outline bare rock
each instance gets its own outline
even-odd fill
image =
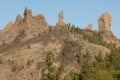
[[[59,18],[57,23],[56,26],[64,26],[65,25],[64,21],[63,10],[59,13],[58,18]]]
[[[30,9],[26,8],[25,7],[24,16],[24,25],[27,27],[31,27],[33,25],[33,21],[35,20],[33,20],[32,11]]]
[[[92,24],[90,24],[84,29],[88,30],[92,30]]]
[[[15,24],[18,25],[22,23],[23,21],[23,17],[22,19],[21,15],[18,15],[15,21]]]
[[[23,16],[24,14],[24,18],[19,15],[16,17],[15,23],[9,22],[11,23],[8,23],[4,29],[0,31],[0,41],[3,41],[7,44],[12,42],[13,41],[20,41],[24,40],[24,41],[34,37],[42,34],[47,33],[47,32],[49,29],[49,28],[44,16],[41,14],[38,15],[34,17],[33,15],[32,17],[32,11],[30,9],[26,8],[25,8],[24,12]],[[22,34],[22,38],[21,36]]]
[[[32,11],[30,9],[26,8],[25,7],[24,16],[25,21],[27,19],[31,19],[32,17]]]
[[[45,17],[41,14],[37,14],[39,15],[35,16],[36,23],[40,24],[46,27],[48,26],[48,24],[45,19]]]
[[[111,30],[110,27],[111,29],[111,24],[112,18],[110,14],[108,13],[104,13],[98,18],[99,32],[102,34],[103,40],[104,41],[107,43],[115,43],[115,45],[117,41],[118,42],[116,35],[115,37]]]
[[[46,21],[44,16],[42,14],[38,14],[38,15],[34,17],[33,15],[32,17],[32,11],[30,9],[26,8],[25,7],[24,16],[23,25],[21,25],[29,28],[35,27],[33,28],[42,28],[40,29],[44,31],[44,28],[48,27],[48,25]]]
[[[112,31],[110,30],[111,24],[112,19],[110,14],[108,13],[103,13],[98,19],[99,31]]]
[[[5,32],[9,30],[13,27],[13,23],[11,22],[9,22],[2,31]]]

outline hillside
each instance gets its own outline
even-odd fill
[[[55,26],[50,26],[45,19],[45,17],[41,14],[36,15],[38,16],[32,16],[32,12],[30,9],[26,8],[25,9],[23,16],[25,17],[20,17],[22,16],[18,15],[14,23],[12,22],[11,22],[6,25],[4,29],[0,30],[0,80],[120,80],[120,49],[119,44],[120,46],[120,40],[119,40],[112,34],[111,27],[111,23],[112,19],[110,15],[111,14],[105,13],[98,18],[99,29],[94,31],[93,29],[92,31],[92,24],[88,25],[89,26],[84,29],[79,28],[74,25],[64,23],[64,18],[63,11],[60,12],[58,16],[58,21]]]

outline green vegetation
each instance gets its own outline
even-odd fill
[[[98,56],[96,57],[96,61],[99,63],[100,62],[104,59],[101,58],[103,57],[102,54],[101,50],[100,49]]]
[[[49,51],[46,55],[46,64],[45,68],[43,68],[41,73],[42,77],[42,79],[40,80],[61,80],[60,77],[60,76],[62,73],[64,69],[63,65],[62,67],[61,65],[58,69],[57,67],[53,65],[54,59],[54,54],[51,52],[53,51]]]
[[[41,73],[42,77],[42,79],[40,80],[120,80],[120,47],[116,48],[114,44],[110,43],[111,44],[105,44],[107,43],[103,42],[101,34],[99,33],[94,32],[90,31],[91,34],[88,34],[89,31],[85,31],[77,27],[75,27],[75,25],[68,24],[68,30],[74,34],[79,34],[83,36],[84,40],[86,40],[92,43],[105,46],[106,47],[111,50],[111,54],[110,55],[106,55],[104,59],[103,58],[102,51],[99,51],[98,57],[97,55],[95,58],[95,60],[93,60],[92,61],[91,56],[88,50],[86,50],[86,54],[83,54],[80,49],[81,49],[77,43],[78,42],[67,40],[65,40],[64,48],[63,49],[62,54],[65,61],[65,58],[68,59],[67,56],[71,55],[72,53],[76,53],[76,59],[79,64],[79,66],[81,69],[79,72],[79,73],[72,71],[71,71],[65,75],[64,74],[64,78],[61,78],[64,72],[64,67],[63,65],[59,67],[54,66],[54,55],[52,51],[49,51],[46,55],[46,64],[44,68],[43,68]]]
[[[11,71],[12,72],[16,72],[17,71],[17,67],[18,66],[14,65]]]
[[[29,43],[27,47],[29,50],[31,47],[31,45]]]
[[[71,71],[72,72],[70,72],[65,76],[64,80],[79,80],[79,75]]]
[[[106,55],[105,59],[103,61],[102,56],[102,52],[100,51],[98,55],[98,58],[97,56],[95,61],[91,61],[90,58],[89,53],[90,52],[86,51],[86,55],[82,56],[85,58],[82,58],[80,54],[77,55],[78,59],[78,62],[83,66],[79,66],[83,68],[81,69],[80,73],[76,76],[79,78],[78,80],[120,80],[120,48],[116,48],[114,44],[110,43],[111,44],[105,44],[107,43],[103,42],[102,37],[100,33],[96,33],[91,31],[92,35],[91,34],[87,34],[86,31],[83,30],[79,28],[74,26],[75,25],[71,25],[69,22],[68,27],[69,25],[69,29],[71,32],[79,34],[83,36],[84,40],[86,40],[90,42],[95,44],[102,45],[110,49],[111,50],[111,54],[110,55]],[[71,75],[69,75],[69,79],[67,80],[77,80],[75,79],[71,78]],[[83,60],[86,62],[82,62],[81,64],[81,60]],[[88,30],[87,32],[89,32]]]
[[[69,41],[65,40],[65,46],[63,50],[63,56],[67,56],[68,54],[72,53],[74,49],[77,45],[78,44],[74,41]]]
[[[3,62],[1,56],[0,59],[0,64],[4,63]]]
[[[77,33],[83,36],[84,40],[87,40],[92,43],[97,44],[103,45],[106,44],[102,41],[102,37],[100,33],[98,32],[99,33],[88,30],[89,31],[84,31],[84,30],[79,28],[79,27],[74,26],[76,25],[71,25],[70,23],[67,25],[70,31],[74,33]],[[88,32],[92,33],[90,34],[86,32]]]

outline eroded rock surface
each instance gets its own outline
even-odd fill
[[[110,14],[108,13],[103,13],[98,19],[99,31],[112,31],[110,30],[111,26],[111,23],[112,19]]]

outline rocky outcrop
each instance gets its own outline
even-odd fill
[[[25,7],[24,16],[24,20],[23,18],[24,22],[24,25],[25,23],[26,27],[31,27],[33,25],[34,19],[33,21],[32,11],[30,9],[26,8]]]
[[[16,17],[15,24],[17,25],[21,24],[23,21],[23,17],[22,19],[21,15],[19,15]]]
[[[40,24],[45,27],[48,27],[48,25],[46,21],[44,16],[42,14],[38,14],[38,15],[34,17],[34,18],[36,22],[36,24]]]
[[[30,9],[26,8],[25,9],[24,14],[24,18],[25,20],[29,20],[32,19],[32,11]]]
[[[44,16],[42,14],[38,14],[38,15],[34,17],[33,15],[32,17],[32,11],[30,9],[26,8],[25,8],[23,16],[25,17],[21,17],[21,15],[19,15],[17,16],[15,21],[14,23],[10,22],[4,29],[0,31],[1,35],[0,33],[0,42],[3,41],[6,43],[6,44],[16,40],[17,38],[17,40],[20,39],[24,40],[24,41],[29,39],[35,36],[35,35],[37,36],[43,34],[47,32],[49,28]],[[25,36],[21,38],[18,38],[22,35],[21,34]],[[24,31],[24,35],[23,33]]]
[[[2,31],[3,32],[5,32],[9,30],[13,27],[13,22],[9,22]]]
[[[90,24],[84,29],[88,30],[92,30],[92,24]]]
[[[34,17],[33,15],[32,17],[32,11],[31,10],[26,8],[24,12],[24,14],[23,25],[21,26],[27,26],[25,27],[32,28],[33,27],[38,29],[41,30],[40,32],[48,29],[48,25],[46,21],[44,16],[42,14],[38,14],[38,15]]]
[[[111,24],[112,19],[110,14],[108,13],[103,13],[98,19],[99,31],[112,31],[110,30]]]
[[[116,36],[112,33],[111,28],[111,24],[112,18],[110,14],[108,13],[103,13],[98,19],[99,30],[97,31],[100,32],[102,34],[103,40],[104,41],[107,43],[113,43],[117,45],[118,45],[120,41],[118,40]]]
[[[65,25],[64,21],[63,10],[59,13],[58,18],[59,18],[57,23],[56,26],[64,26]]]

